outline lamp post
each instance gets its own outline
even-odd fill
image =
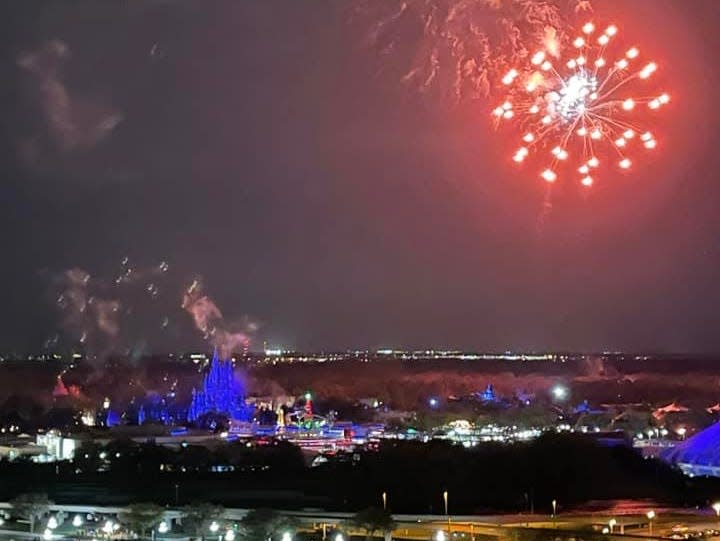
[[[387,510],[387,494],[384,490],[382,493],[383,510]]]
[[[446,489],[443,493],[444,506],[445,514],[447,518],[448,526],[448,535],[450,535],[451,525],[449,512],[448,514],[448,492]]]
[[[646,515],[648,519],[648,526],[649,534],[651,537],[653,533],[652,530],[652,523],[653,519],[657,516],[654,510],[649,510],[646,514]]]
[[[714,503],[713,502],[712,507],[716,514],[716,516],[720,522],[720,501],[718,501]]]

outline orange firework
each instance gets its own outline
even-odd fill
[[[651,132],[641,128],[638,124],[645,114],[652,114],[670,102],[669,94],[663,92],[651,93],[648,80],[659,67],[654,62],[642,61],[639,49],[634,46],[620,52],[612,51],[619,30],[612,24],[600,33],[591,21],[582,26],[581,33],[570,42],[564,57],[548,44],[530,56],[526,66],[512,68],[500,79],[509,92],[504,100],[492,113],[497,122],[510,121],[517,123],[522,131],[521,143],[513,155],[513,161],[520,164],[532,156],[540,158],[539,177],[551,184],[568,171],[585,187],[591,187],[600,166],[611,166],[623,171],[632,168],[631,154],[637,149],[648,151],[656,148],[657,140]]]

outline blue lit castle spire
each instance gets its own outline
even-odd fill
[[[244,402],[243,390],[240,384],[235,381],[232,360],[220,360],[216,347],[211,363],[210,370],[205,376],[202,391],[193,389],[191,402],[187,416],[188,422],[193,422],[207,413],[215,413],[227,415],[234,419],[244,419],[247,415],[247,409]]]

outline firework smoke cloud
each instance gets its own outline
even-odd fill
[[[248,347],[251,334],[257,330],[257,324],[250,321],[245,317],[236,322],[230,322],[225,319],[219,307],[209,296],[205,294],[202,279],[198,277],[191,282],[184,292],[182,303],[182,307],[192,318],[196,329],[202,333],[204,338],[211,344],[218,349],[223,358],[229,358],[233,353]]]
[[[62,155],[73,151],[90,149],[109,136],[123,118],[118,111],[98,101],[74,95],[62,78],[62,67],[71,57],[70,47],[61,40],[50,40],[34,50],[22,52],[17,58],[17,65],[27,73],[29,94],[39,110],[43,123],[43,132],[33,134],[21,142],[22,156],[29,165],[36,165],[50,154]]]
[[[507,67],[524,58],[541,43],[550,47],[564,39],[568,18],[591,9],[589,0],[559,0],[553,3],[542,0],[401,0],[383,1],[365,0],[354,7],[351,13],[352,26],[362,29],[362,46],[373,51],[378,59],[378,72],[395,80],[399,80],[409,87],[422,93],[436,94],[454,101],[486,97],[496,85],[498,76]]]

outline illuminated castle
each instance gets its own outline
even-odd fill
[[[248,409],[244,402],[243,389],[235,380],[232,362],[220,360],[216,349],[213,355],[209,373],[205,375],[202,391],[193,389],[192,400],[187,415],[187,420],[192,423],[207,413],[222,414],[234,419],[243,420],[248,416]]]

